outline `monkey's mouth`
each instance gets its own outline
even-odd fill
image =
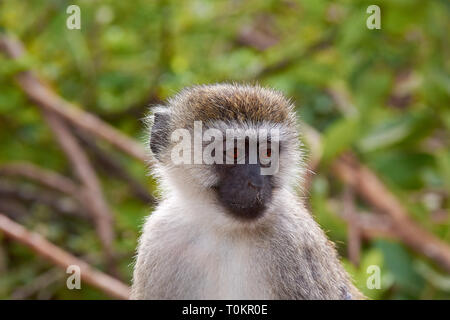
[[[263,216],[266,209],[266,204],[270,197],[270,194],[266,194],[264,197],[261,193],[248,192],[248,190],[242,190],[238,194],[225,192],[228,190],[218,187],[220,188],[215,188],[220,204],[225,208],[227,213],[240,220],[253,220]]]
[[[244,209],[248,207],[246,206],[236,202],[231,202],[231,205],[236,207],[239,208]]]
[[[249,203],[244,204],[236,202],[231,202],[227,207],[227,211],[235,217],[242,220],[253,220],[262,216],[266,208],[265,204],[259,203],[255,203],[251,205],[247,204]]]
[[[224,190],[217,186],[211,188],[216,192],[219,203],[225,208],[227,213],[236,218],[244,221],[255,220],[263,215],[267,207],[264,200],[263,202],[260,195],[250,198],[248,197],[244,198],[241,197],[247,193],[244,192],[239,195],[241,196],[227,194]],[[237,198],[241,201],[236,201]]]

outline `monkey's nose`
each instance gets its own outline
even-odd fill
[[[262,187],[262,182],[258,181],[250,181],[249,179],[248,183],[248,187],[255,189],[258,191],[260,191]]]

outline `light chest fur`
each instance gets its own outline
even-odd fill
[[[275,200],[263,218],[252,225],[243,226],[241,222],[232,219],[212,206],[206,201],[193,201],[186,198],[163,202],[147,221],[139,245],[132,292],[132,298],[137,299],[357,299],[362,297],[353,285],[339,262],[334,248],[317,224],[305,209],[296,202],[295,196],[287,192],[283,192]],[[183,203],[184,207],[177,207],[171,203]]]
[[[218,219],[228,220],[224,216],[217,219],[200,219],[203,214],[218,215],[218,212],[188,212],[184,209],[174,207],[170,210],[156,211],[148,220],[145,225],[139,251],[146,252],[146,256],[139,256],[137,260],[145,260],[144,264],[140,261],[136,262],[143,268],[149,268],[146,273],[150,276],[142,281],[146,281],[146,291],[141,293],[143,299],[181,299],[185,298],[202,299],[275,299],[270,286],[260,272],[269,272],[260,269],[264,264],[263,258],[267,249],[250,234],[235,233]],[[191,207],[190,211],[205,210],[213,210],[203,207]],[[169,202],[162,206],[170,206]]]

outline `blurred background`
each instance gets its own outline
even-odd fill
[[[450,2],[444,0],[336,1],[236,1],[171,0],[151,1],[119,1],[1,0],[0,9],[0,299],[96,299],[125,298],[132,274],[134,254],[143,220],[152,210],[158,187],[149,175],[145,159],[145,129],[142,121],[150,105],[159,103],[185,86],[223,81],[258,83],[281,90],[295,102],[302,127],[311,170],[300,193],[331,240],[335,242],[346,268],[364,294],[373,299],[450,299],[450,72]],[[68,290],[66,267],[83,260],[81,290]],[[381,29],[368,30],[366,22],[370,15],[365,11],[372,3],[381,7]],[[71,15],[65,11],[72,3],[80,7],[81,29],[68,30],[65,23]],[[380,286],[368,278],[374,273],[373,265],[380,267]]]

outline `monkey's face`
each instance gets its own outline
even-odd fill
[[[184,196],[187,201],[194,199],[199,203],[212,203],[223,208],[226,215],[242,220],[254,220],[265,215],[272,204],[279,200],[277,190],[290,188],[299,182],[302,170],[300,145],[293,106],[280,93],[259,87],[232,85],[223,85],[201,86],[185,90],[168,101],[168,106],[154,108],[151,129],[150,147],[155,160],[154,172],[159,176],[165,190]],[[231,130],[232,140],[228,135]]]
[[[211,188],[216,192],[218,200],[228,213],[239,219],[246,220],[251,220],[257,218],[263,214],[268,204],[272,199],[272,195],[274,184],[274,180],[272,175],[263,174],[262,171],[270,165],[270,162],[261,160],[271,159],[272,147],[270,143],[265,143],[264,146],[258,142],[256,146],[259,152],[256,153],[254,161],[251,160],[249,143],[248,139],[242,144],[245,148],[239,147],[236,142],[230,147],[223,152],[224,158],[223,164],[215,164],[214,169],[217,174],[217,183]]]

